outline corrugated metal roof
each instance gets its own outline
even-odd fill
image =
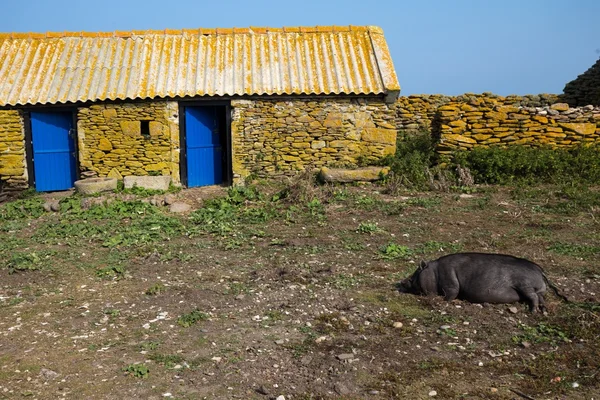
[[[0,34],[0,105],[50,104],[85,101],[166,97],[292,94],[386,94],[395,98],[400,90],[387,45],[379,27],[329,27],[200,29],[192,30],[139,31],[100,33],[74,32],[38,34],[34,33],[18,33]]]

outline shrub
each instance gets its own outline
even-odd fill
[[[469,168],[477,183],[500,184],[506,184],[521,181],[544,183],[559,183],[577,180],[583,183],[592,183],[600,180],[600,146],[582,146],[569,149],[556,149],[548,147],[532,148],[521,146],[511,146],[506,148],[496,147],[483,148],[477,147],[470,151],[462,151],[454,153],[454,163]]]
[[[391,174],[388,178],[391,185],[400,185],[408,188],[421,189],[427,189],[429,186],[431,174],[428,169],[433,166],[435,159],[434,142],[429,132],[414,133],[398,132],[397,149],[395,155],[384,158],[381,163],[390,167]]]

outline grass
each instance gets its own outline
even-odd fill
[[[113,279],[117,280],[121,279],[125,277],[126,270],[125,266],[121,265],[115,265],[113,266],[109,266],[96,270],[96,274],[99,278],[106,279]]]
[[[512,342],[520,344],[524,342],[533,343],[548,343],[555,346],[561,343],[566,343],[570,342],[568,335],[559,328],[540,322],[534,327],[524,324],[520,324],[520,327],[523,333],[512,337]]]
[[[360,223],[359,222],[358,228],[357,226],[356,232],[363,234],[372,234],[384,232],[383,231],[379,226],[378,223],[370,221],[365,221]]]
[[[585,259],[600,255],[600,246],[576,243],[577,244],[560,242],[556,242],[548,247],[548,250],[554,253],[569,256]]]
[[[177,324],[182,327],[187,328],[203,320],[207,320],[209,317],[209,315],[197,309],[182,315],[177,319]]]
[[[52,257],[56,255],[57,251],[47,250],[41,250],[43,251],[20,252],[12,253],[6,265],[6,266],[10,274],[18,272],[39,270],[53,264],[52,263]]]
[[[131,364],[129,365],[123,369],[124,372],[133,377],[137,378],[146,379],[149,377],[150,371],[148,367],[144,364]]]

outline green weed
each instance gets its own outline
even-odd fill
[[[600,246],[589,245],[585,244],[575,244],[560,242],[558,242],[548,247],[548,250],[558,254],[581,258],[584,259],[591,256],[600,255]]]
[[[191,313],[184,314],[179,317],[177,321],[178,325],[179,325],[185,328],[189,327],[193,325],[202,320],[205,320],[209,318],[209,315],[197,309],[190,312]]]
[[[147,379],[149,375],[150,371],[148,367],[144,364],[131,364],[124,368],[123,367],[123,371],[129,375],[134,376],[132,377],[138,378]]]
[[[357,285],[361,282],[361,278],[352,274],[339,274],[334,276],[332,282],[333,286],[337,289],[347,289]]]
[[[513,336],[511,340],[515,343],[521,343],[525,342],[534,343],[549,343],[554,346],[558,345],[560,343],[565,343],[570,341],[570,340],[567,334],[558,328],[542,323],[538,323],[538,325],[534,327],[529,326],[525,324],[518,324],[523,331],[522,334]]]
[[[365,222],[361,222],[357,228],[357,232],[359,233],[366,234],[373,234],[377,233],[382,232],[382,228],[379,228],[378,224],[374,222],[367,221]]]
[[[380,251],[381,255],[379,256],[384,259],[397,259],[399,258],[406,259],[413,255],[413,251],[409,247],[400,245],[393,243],[389,243],[388,245],[381,248]]]
[[[30,198],[20,199],[7,203],[0,208],[0,221],[10,221],[18,219],[33,218],[37,218],[44,214],[45,212],[43,208],[44,200],[38,197],[34,197]]]
[[[20,252],[11,254],[7,264],[8,270],[10,274],[17,272],[39,270],[50,265],[49,260],[58,253],[55,251],[34,251],[26,253]]]
[[[455,243],[432,241],[428,241],[418,246],[415,250],[417,253],[424,254],[429,254],[439,252],[449,252],[454,253],[462,251],[463,247],[462,243]]]
[[[154,296],[159,294],[165,290],[165,286],[161,283],[156,283],[145,291],[145,294],[150,296]]]
[[[174,354],[172,355],[155,354],[151,354],[148,358],[154,361],[159,364],[164,365],[165,367],[170,369],[181,363],[186,360],[182,356]]]
[[[151,351],[155,350],[159,347],[160,343],[159,342],[151,341],[149,342],[145,342],[140,344],[140,350],[145,351]]]
[[[410,206],[414,206],[426,208],[432,208],[440,205],[442,200],[438,197],[414,197],[416,198],[411,198],[405,201],[406,204]]]
[[[118,280],[124,278],[126,270],[124,266],[120,265],[116,265],[114,266],[109,266],[96,270],[96,274],[99,278],[106,279],[114,279]]]

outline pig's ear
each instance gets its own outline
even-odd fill
[[[423,260],[421,260],[419,268],[421,270],[427,267],[427,262]]]

